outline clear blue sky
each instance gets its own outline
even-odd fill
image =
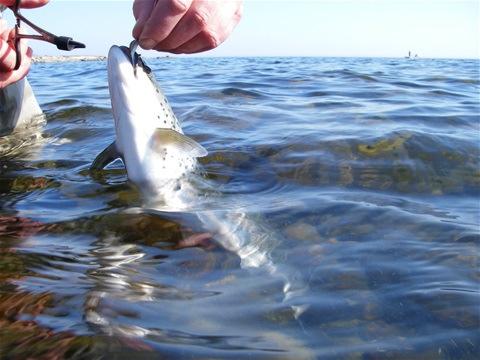
[[[291,0],[246,0],[244,17],[232,36],[218,49],[202,54],[206,56],[384,56],[390,57],[403,56],[410,50],[422,57],[445,57],[480,58],[480,6],[478,0],[411,0],[407,1],[385,0],[356,1],[328,0],[307,1]],[[80,54],[106,55],[111,44],[128,44],[131,39],[131,31],[134,21],[131,9],[132,1],[51,0],[50,4],[43,8],[23,11],[25,15],[47,29],[59,35],[68,35],[87,44],[87,49],[71,53]],[[31,45],[37,55],[59,54],[55,47],[32,41]],[[159,55],[151,50],[147,55]]]

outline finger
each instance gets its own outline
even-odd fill
[[[173,53],[179,54],[183,53],[188,54],[196,53],[211,50],[217,47],[226,40],[231,31],[230,27],[226,29],[224,28],[219,28],[217,32],[211,29],[208,29],[201,32],[193,38],[184,44],[175,49],[169,51]],[[230,26],[233,30],[234,25]]]
[[[216,13],[216,8],[212,2],[200,1],[194,1],[188,11],[180,20],[168,36],[155,47],[155,50],[164,51],[175,49],[186,43],[200,33],[200,32],[208,30],[208,26],[210,21],[217,18]]]
[[[10,30],[8,27],[8,24],[6,20],[0,18],[0,39],[7,41],[8,39],[9,34]]]
[[[10,29],[5,32],[1,37],[7,36],[6,40],[0,40],[0,71],[6,72],[11,71],[15,68],[16,62],[16,52],[14,46],[15,33],[15,29]],[[23,57],[26,52],[28,48],[27,41],[26,39],[21,39],[19,43],[21,56]],[[22,63],[24,58],[21,58]],[[20,28],[21,31],[24,28]]]
[[[28,73],[31,65],[32,50],[31,48],[27,48],[22,57],[22,62],[18,70],[8,72],[4,73],[0,72],[0,88],[3,88],[20,80],[25,77]]]
[[[194,53],[211,50],[212,49],[219,45],[215,37],[210,34],[206,34],[205,32],[202,32],[190,40],[186,43],[175,49],[169,50],[171,52],[175,54],[189,54]]]
[[[144,26],[139,38],[140,45],[145,49],[152,49],[160,42],[164,40],[171,32],[188,10],[193,0],[160,0],[156,5]]]
[[[6,20],[2,18],[0,18],[0,33],[3,33],[4,30],[8,28],[8,24]]]
[[[7,72],[13,70],[15,66],[16,62],[16,55],[15,50],[11,47],[9,42],[8,42],[1,38],[0,43],[0,71],[5,72]]]
[[[225,41],[230,34],[241,19],[243,9],[242,2],[234,1],[227,2],[221,7],[216,9],[220,9],[219,13],[215,13],[214,21],[209,21],[208,26],[204,27],[202,31],[194,37],[178,47],[172,50],[167,50],[173,53],[187,53],[185,54],[207,51],[215,48]],[[219,21],[220,18],[223,21]]]
[[[133,4],[133,12],[134,16],[137,21],[132,31],[132,34],[135,39],[139,39],[141,33],[144,27],[145,23],[148,19],[154,7],[155,0],[135,0]]]
[[[43,6],[49,2],[49,0],[21,0],[20,7],[23,8],[35,8]],[[0,0],[0,4],[10,7],[10,6],[14,6],[16,2],[16,0]]]

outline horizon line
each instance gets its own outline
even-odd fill
[[[143,52],[142,56],[146,58],[184,58],[182,59],[191,58],[266,58],[366,58],[389,59],[422,60],[434,59],[453,60],[480,60],[480,57],[446,57],[442,56],[434,57],[425,57],[419,56],[416,58],[410,58],[403,56],[387,56],[365,55],[210,55],[188,54],[167,54],[163,53],[163,55],[149,55]],[[79,62],[83,58],[107,58],[107,55],[97,55],[85,54],[79,55],[71,54],[65,55],[59,54],[61,55],[36,55],[32,56],[33,60],[40,58],[79,58]],[[95,60],[89,60],[94,62]]]

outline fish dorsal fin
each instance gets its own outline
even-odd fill
[[[183,152],[187,153],[190,157],[203,157],[208,154],[207,150],[202,146],[192,139],[183,134],[171,129],[159,128],[155,132],[153,138],[153,148],[157,150],[168,147]]]
[[[90,170],[100,170],[104,168],[109,164],[119,158],[120,158],[120,154],[119,154],[116,146],[115,141],[114,141],[96,157],[92,164],[90,168]]]

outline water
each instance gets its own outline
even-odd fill
[[[0,354],[9,359],[34,358],[86,358],[313,359],[318,358],[473,359],[480,350],[478,265],[479,221],[479,62],[472,60],[298,58],[182,59],[168,58],[149,61],[186,132],[208,149],[209,156],[200,160],[205,176],[221,195],[209,205],[219,212],[244,211],[277,240],[270,255],[273,262],[297,271],[299,280],[308,286],[290,301],[310,306],[297,320],[283,299],[282,282],[260,269],[241,269],[239,257],[212,242],[207,247],[178,249],[175,244],[190,235],[204,232],[193,214],[174,214],[130,211],[143,205],[139,192],[129,185],[120,162],[93,177],[87,169],[94,158],[114,137],[104,62],[52,64],[35,64],[29,78],[49,123],[41,130],[24,131],[14,139],[29,139],[32,132],[38,137],[0,157]]]

